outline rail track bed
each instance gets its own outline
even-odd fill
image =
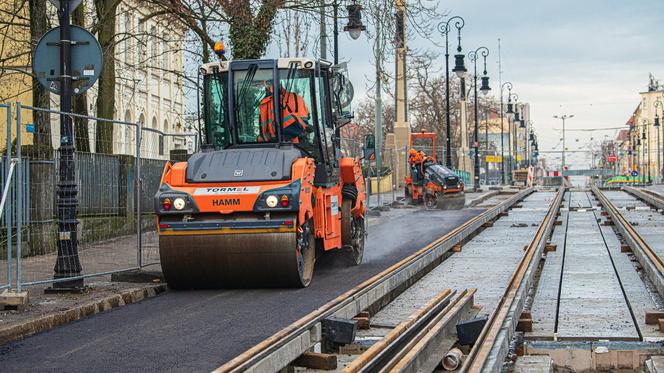
[[[662,354],[661,343],[664,337],[657,322],[662,310],[661,296],[640,259],[644,255],[646,237],[653,238],[664,226],[664,220],[659,213],[624,191],[604,191],[594,188],[586,191],[567,191],[561,213],[540,267],[537,284],[531,290],[532,298],[522,319],[526,321],[522,325],[524,344],[520,352],[535,355],[547,355],[549,360],[539,362],[574,371],[610,369],[641,370],[648,356]]]
[[[446,361],[464,371],[499,370],[511,343],[512,331],[503,326],[514,322],[512,315],[519,313],[525,303],[527,286],[531,282],[547,237],[552,228],[562,195],[560,191],[545,191],[532,194],[527,190],[512,197],[390,269],[324,306],[219,368],[217,372],[236,371],[262,371],[277,370],[287,365],[294,367],[296,371],[311,372],[323,369],[349,372],[410,371],[431,371],[436,369],[449,351]]]

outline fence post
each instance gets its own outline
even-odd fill
[[[137,215],[136,226],[137,242],[136,240],[137,248],[137,263],[139,268],[142,268],[142,238],[141,227],[142,223],[141,200],[142,197],[141,192],[142,185],[141,178],[141,152],[142,130],[142,123],[137,121],[136,152],[136,211]]]
[[[22,142],[21,135],[21,104],[19,101],[16,105],[17,112],[16,117],[17,130],[16,139],[17,148],[16,146],[17,168],[18,166],[17,174],[16,193],[17,197],[16,222],[16,230],[17,234],[16,245],[16,276],[17,292],[21,293],[22,269],[21,263],[22,251],[22,208],[23,204],[22,199],[22,194],[23,166],[22,168],[21,149]]]
[[[9,205],[8,212],[5,210],[6,221],[7,227],[6,226],[7,238],[7,282],[11,289],[12,282],[12,213],[13,207]],[[12,123],[11,104],[7,104],[7,124],[6,155],[6,160],[7,178],[5,187],[8,191],[11,187],[11,180],[9,177],[9,172],[11,168],[11,133]]]

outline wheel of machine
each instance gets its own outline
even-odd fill
[[[405,190],[405,196],[406,204],[410,205],[414,205],[413,196],[412,198],[412,193],[409,187],[406,187]]]
[[[315,256],[316,252],[315,247],[315,242],[313,228],[310,220],[302,225],[302,231],[297,233],[297,264],[301,285],[301,287],[307,287],[310,283],[312,279],[315,263]]]
[[[437,208],[437,203],[438,203],[437,199],[434,195],[427,193],[424,196],[424,204],[426,209],[428,210],[432,210]]]
[[[352,216],[351,213],[352,206],[354,201],[345,198],[342,202],[342,241],[344,245],[344,260],[350,265],[358,265],[362,263],[364,249],[365,229],[365,222],[363,218],[357,218]]]

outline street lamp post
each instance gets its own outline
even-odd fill
[[[506,184],[505,171],[505,167],[504,156],[505,158],[504,149],[504,106],[503,93],[506,86],[510,93],[513,87],[511,82],[506,82],[501,85],[500,90],[500,108],[501,138],[501,171],[502,185]]]
[[[461,30],[464,26],[465,22],[463,18],[459,16],[450,17],[446,22],[441,22],[438,26],[439,31],[445,36],[445,64],[446,106],[446,134],[445,163],[446,167],[450,168],[452,167],[451,144],[451,128],[450,105],[450,99],[449,54],[449,44],[448,37],[451,30],[450,26],[453,20],[454,22],[454,26],[457,30],[458,36],[457,54],[455,56],[455,66],[453,70],[459,78],[463,78],[467,70],[464,64],[464,55],[462,52],[461,43]]]
[[[651,162],[650,155],[650,150],[647,133],[648,124],[647,120],[643,120],[642,137],[643,142],[642,149],[644,149],[643,163],[647,164],[646,165],[647,171],[647,179],[646,176],[646,172],[643,172],[642,176],[643,184],[645,184],[650,181],[650,166]]]
[[[485,162],[485,184],[489,186],[489,163],[487,158],[489,153],[489,145],[488,126],[489,128],[488,108],[485,108],[485,152],[484,156]]]
[[[519,128],[523,129],[524,131],[524,142],[522,163],[521,164],[527,167],[527,151],[528,141],[527,128],[525,120],[522,117],[519,122]]]
[[[562,153],[562,166],[561,173],[564,174],[566,164],[565,159],[566,146],[565,141],[565,123],[567,119],[570,119],[574,117],[574,114],[569,115],[567,114],[563,114],[561,115],[554,115],[553,118],[562,120]]]
[[[520,124],[521,119],[519,110],[518,97],[515,101],[514,107],[513,124],[513,141],[514,147],[513,145],[514,155],[513,153],[514,159],[514,171],[520,167],[519,161],[518,136],[518,127]]]
[[[469,60],[474,63],[474,73],[473,77],[474,87],[474,147],[474,184],[473,186],[475,191],[478,191],[480,186],[480,178],[479,171],[480,173],[479,154],[479,137],[478,98],[477,75],[477,58],[482,55],[484,64],[483,75],[481,78],[481,92],[485,95],[490,91],[489,83],[489,79],[486,68],[486,59],[489,54],[489,49],[483,46],[468,53]]]
[[[655,111],[654,126],[657,133],[657,163],[658,175],[661,183],[662,181],[662,170],[660,160],[661,147],[660,144],[660,134],[659,130],[660,124],[660,118],[658,108],[660,109],[664,108],[664,104],[658,100],[654,102]]]
[[[513,156],[513,147],[516,147],[513,136],[513,132],[512,128],[513,122],[508,115],[508,136],[509,140],[508,144],[509,164],[510,176],[515,166],[512,160],[517,161]],[[512,116],[512,119],[514,119],[515,113],[514,109],[516,104],[512,102],[512,97],[516,103],[519,98],[517,93],[512,93],[511,88],[512,90],[511,83],[508,89],[508,98],[507,109],[506,113]]]

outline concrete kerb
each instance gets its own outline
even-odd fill
[[[484,202],[485,201],[495,196],[496,196],[503,192],[500,190],[492,190],[488,192],[487,192],[476,198],[469,201],[466,205],[466,207],[472,207]]]
[[[92,315],[141,301],[141,300],[154,297],[166,291],[166,284],[158,284],[140,288],[133,288],[124,290],[119,293],[90,302],[85,303],[63,311],[50,313],[30,320],[22,321],[17,323],[6,325],[0,327],[0,345],[21,339],[39,333],[50,330],[55,328]]]
[[[553,215],[554,217],[547,222],[544,233],[538,243],[532,260],[529,264],[525,276],[525,281],[521,282],[514,300],[509,309],[508,316],[504,321],[490,352],[489,356],[481,371],[494,373],[501,372],[504,360],[509,351],[511,342],[526,300],[528,290],[531,286],[545,246],[553,230],[555,220],[555,216],[560,208],[564,191],[561,191],[555,199],[551,202],[554,207]]]
[[[617,230],[619,231],[623,238],[632,249],[633,253],[641,265],[646,274],[657,290],[660,296],[664,296],[664,274],[660,273],[657,267],[647,255],[642,250],[638,249],[639,246],[634,238],[632,237],[624,226],[620,224],[620,220],[616,216],[616,212],[606,204],[612,204],[607,198],[596,193],[599,201],[604,205],[606,210],[614,223]],[[636,193],[644,193],[640,191],[636,191],[632,188],[625,188],[625,191],[637,195]],[[646,194],[645,197],[649,197]]]

